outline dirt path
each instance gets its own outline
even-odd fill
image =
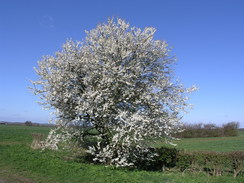
[[[0,183],[34,183],[36,182],[22,175],[17,174],[6,170],[5,171],[3,170],[1,171],[0,172]]]
[[[9,177],[5,179],[1,178],[0,179],[0,183],[35,183],[35,182],[27,178],[20,176],[22,177],[14,175],[14,177]]]
[[[6,181],[0,178],[0,183],[8,183]]]

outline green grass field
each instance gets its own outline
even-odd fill
[[[178,148],[184,149],[188,151],[209,151],[226,152],[235,151],[244,150],[244,135],[242,132],[239,136],[229,137],[223,137],[203,138],[192,138],[184,139],[180,140],[178,144]]]
[[[138,183],[191,183],[199,182],[226,183],[244,182],[244,175],[240,176],[235,179],[230,176],[223,176],[219,177],[209,176],[203,173],[198,173],[162,172],[153,172],[118,169],[111,167],[107,167],[100,165],[93,165],[80,163],[65,159],[66,154],[57,152],[34,150],[29,147],[32,141],[31,133],[40,133],[47,134],[50,128],[51,127],[33,127],[23,126],[1,125],[0,128],[0,182],[9,183],[15,182],[26,183],[40,182],[47,183],[49,182],[54,183],[74,183],[78,182],[91,183],[115,182]],[[244,134],[242,133],[236,137],[212,138],[204,138],[184,139],[178,142],[178,148],[190,151],[204,150],[209,151],[225,151],[244,150]]]
[[[223,152],[238,151],[243,150],[244,152],[244,132],[239,132],[239,134],[238,136],[228,137],[217,137],[197,138],[186,138],[174,141],[175,144],[177,144],[176,148],[181,149],[183,149],[187,151],[208,151]],[[165,143],[160,141],[157,141],[155,145],[157,147],[161,147],[159,146],[165,145]]]

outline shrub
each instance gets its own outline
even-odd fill
[[[205,169],[209,174],[217,176],[221,176],[227,169],[226,169],[230,163],[229,162],[228,154],[224,153],[212,152],[204,152],[206,153],[202,153],[202,155],[204,158],[206,163],[205,165]]]
[[[210,175],[216,176],[220,176],[224,174],[225,173],[233,173],[233,176],[236,177],[241,174],[244,170],[244,151],[239,151],[226,153],[214,152],[189,152],[179,151],[177,154],[177,161],[176,165],[179,170],[183,172],[183,171],[187,170],[193,172],[205,172],[209,174]]]
[[[238,151],[234,152],[230,152],[229,154],[229,157],[231,161],[231,164],[234,178],[235,177],[239,175],[237,174],[240,174],[244,169],[244,152],[242,151]]]
[[[33,123],[30,121],[26,121],[25,124],[27,126],[33,126]]]
[[[146,157],[143,161],[140,157],[135,164],[138,169],[156,171],[165,171],[174,168],[179,170],[182,172],[186,171],[195,172],[204,172],[209,175],[216,176],[221,176],[227,174],[233,173],[233,176],[236,177],[241,174],[244,170],[244,151],[228,152],[229,153],[217,152],[207,152],[203,151],[195,152],[187,152],[173,148],[163,147],[159,148],[150,148],[150,152],[156,153],[158,155],[149,161]],[[145,157],[149,155],[148,153],[143,154]]]
[[[178,150],[174,148],[162,147],[158,148],[149,148],[147,152],[146,150],[143,155],[144,158],[138,158],[135,164],[137,168],[143,170],[164,171],[168,169],[172,168],[176,166]],[[148,158],[152,153],[155,154],[157,155],[152,157],[154,158]]]
[[[229,174],[232,173],[234,177],[236,177],[244,172],[244,151],[228,152],[229,153],[217,152],[207,152],[203,151],[195,152],[186,152],[175,148],[163,147],[158,148],[149,148],[144,150],[133,163],[137,169],[141,170],[158,171],[167,171],[171,169],[178,170],[182,172],[186,171],[195,172],[204,172],[209,175],[216,176],[221,176],[225,174]],[[83,157],[80,157],[79,162],[92,162],[94,157],[89,154],[85,153]],[[153,154],[158,154],[155,156],[150,156]]]
[[[230,122],[228,123],[223,125],[223,136],[237,136],[238,134],[239,123],[237,122]]]
[[[178,152],[177,159],[177,164],[176,164],[177,166],[182,172],[191,167],[193,160],[193,154],[191,153],[180,152],[179,154]]]
[[[176,148],[171,148],[161,147],[156,149],[156,154],[157,152],[158,156],[156,156],[156,160],[158,163],[160,167],[163,171],[167,168],[172,168],[176,166],[177,159],[177,155],[179,151],[180,150],[174,149]]]

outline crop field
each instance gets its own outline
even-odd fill
[[[107,167],[100,165],[84,164],[72,159],[66,158],[70,155],[66,152],[59,152],[34,150],[30,148],[32,140],[32,133],[38,133],[47,134],[51,127],[32,127],[26,126],[0,125],[0,183],[10,183],[14,182],[21,183],[50,183],[74,183],[78,182],[91,183],[101,183],[105,182],[128,183],[155,183],[193,183],[197,182],[228,183],[236,182],[243,183],[244,179],[243,175],[233,178],[232,176],[226,175],[218,177],[214,176],[209,176],[204,173],[196,173],[171,171],[165,172],[139,171],[138,170],[120,169],[112,167]],[[232,137],[200,138],[193,138],[185,139],[175,142],[178,144],[177,148],[186,150],[187,151],[213,151],[226,152],[240,150],[244,150],[244,133],[242,132],[238,135],[240,136]],[[163,145],[164,144],[158,141],[157,146]]]
[[[210,151],[221,152],[240,151],[240,150],[244,151],[244,132],[239,132],[239,134],[238,136],[228,137],[216,137],[196,138],[186,138],[178,140],[176,140],[172,143],[177,144],[176,148],[179,149],[183,149],[187,151]],[[164,143],[160,141],[156,141],[155,146],[158,147],[165,145]]]

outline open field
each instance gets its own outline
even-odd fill
[[[229,137],[216,137],[210,138],[212,137],[206,138],[194,138],[182,139],[179,143],[178,148],[185,149],[188,151],[211,151],[224,152],[235,151],[244,150],[244,134],[242,133],[241,132],[239,136]]]
[[[182,183],[209,182],[216,183],[244,182],[244,175],[239,176],[235,179],[230,176],[225,175],[220,177],[208,176],[203,173],[157,172],[137,171],[107,167],[99,165],[92,165],[80,163],[75,161],[67,160],[66,155],[68,154],[49,151],[42,152],[38,150],[33,150],[29,147],[32,141],[31,133],[40,133],[47,134],[50,128],[51,127],[34,127],[22,126],[0,125],[0,182],[10,183],[13,182],[27,183],[38,182],[71,183],[82,182],[86,183],[101,182],[129,182],[134,183],[138,182],[153,183],[161,182],[172,183]],[[225,151],[244,150],[244,133],[242,132],[239,136],[235,137],[205,138],[184,139],[179,142],[178,148],[183,148],[189,151],[205,150],[208,151]]]
[[[238,151],[243,150],[244,152],[244,132],[239,132],[239,134],[238,136],[228,137],[217,137],[197,138],[186,138],[174,141],[175,144],[177,144],[176,148],[181,149],[183,149],[187,151],[210,151],[223,152]],[[165,142],[157,141],[155,145],[157,147],[159,147],[166,144],[163,143]]]

